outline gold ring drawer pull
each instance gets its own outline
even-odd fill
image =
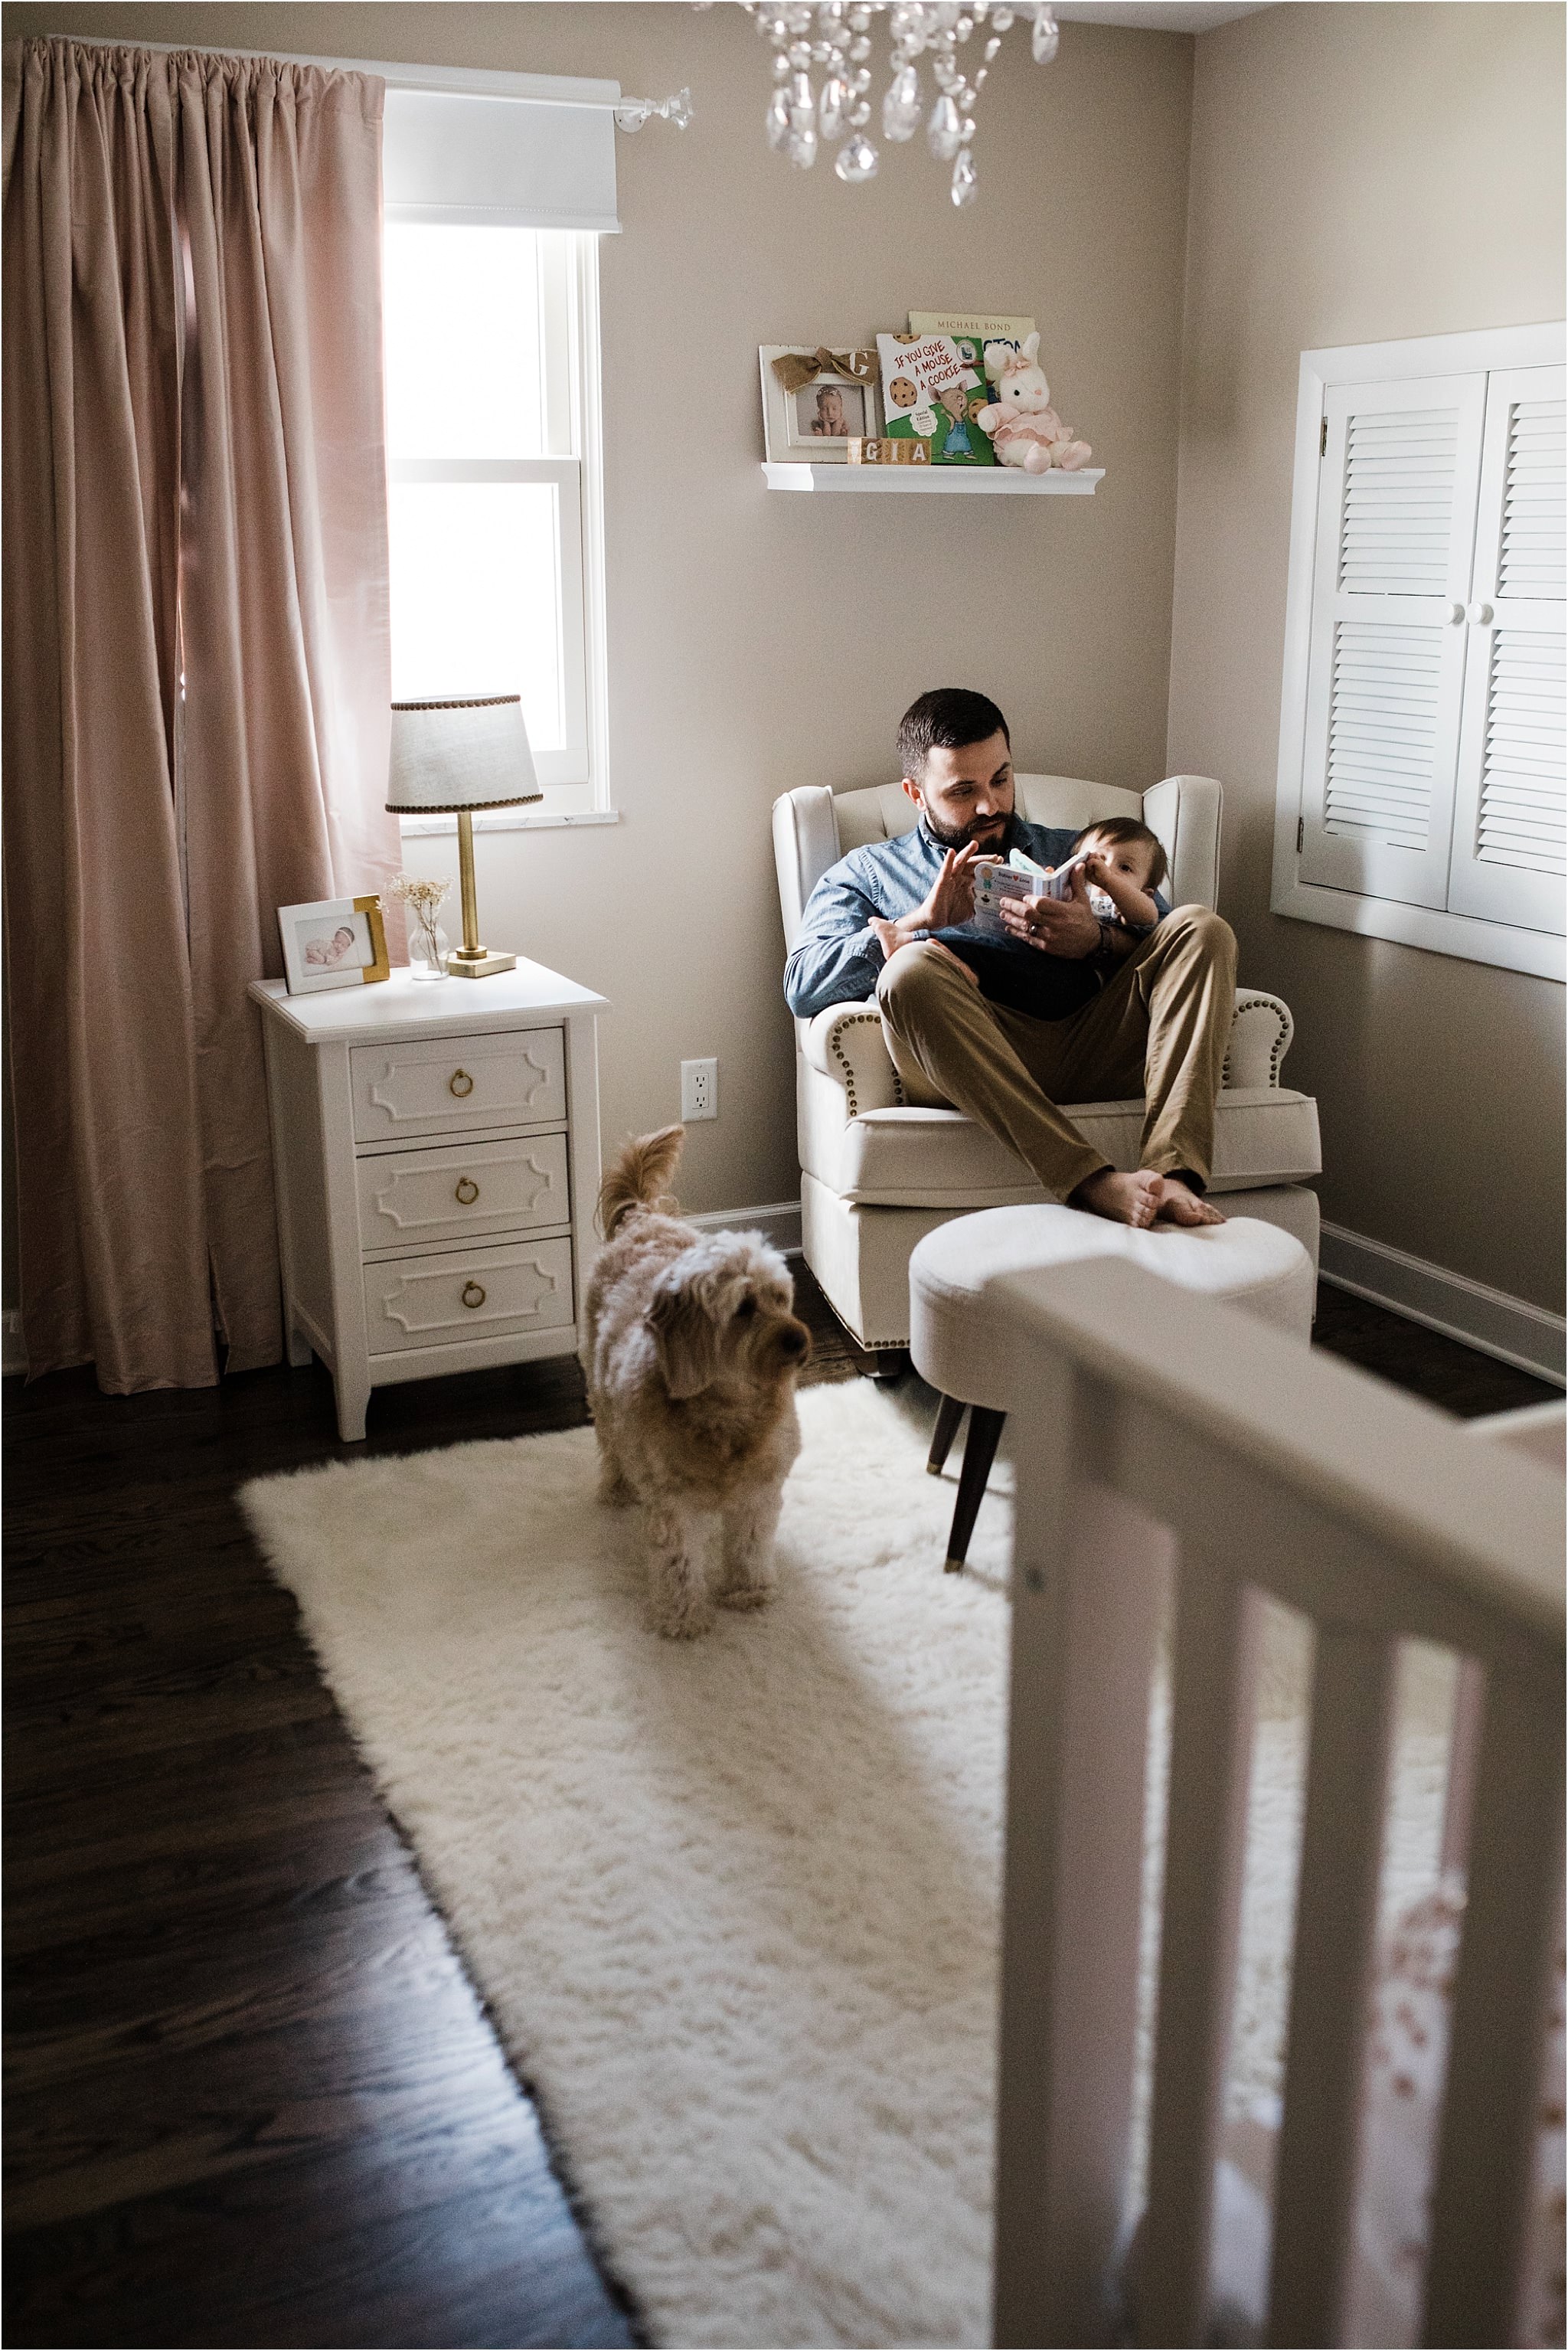
[[[461,1294],[461,1301],[465,1308],[475,1310],[483,1305],[486,1295],[485,1289],[476,1281],[471,1280],[465,1283]]]
[[[449,1091],[455,1097],[463,1098],[473,1092],[475,1081],[472,1076],[463,1069],[457,1069],[449,1079]]]
[[[455,1191],[455,1197],[461,1205],[469,1206],[479,1197],[479,1186],[471,1177],[465,1176],[459,1179]]]

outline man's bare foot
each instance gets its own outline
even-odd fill
[[[1224,1224],[1224,1216],[1176,1177],[1160,1177],[1161,1194],[1155,1220],[1188,1228]]]
[[[1156,1219],[1166,1181],[1153,1171],[1145,1170],[1128,1174],[1107,1168],[1086,1179],[1070,1195],[1067,1205],[1136,1228],[1149,1228]]]

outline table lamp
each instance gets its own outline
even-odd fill
[[[486,951],[478,939],[471,812],[542,800],[517,695],[392,703],[388,809],[403,815],[457,814],[463,943],[446,957],[449,975],[478,978],[515,968],[516,955]]]

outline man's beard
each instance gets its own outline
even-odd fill
[[[947,828],[941,825],[926,806],[924,810],[925,826],[933,840],[946,850],[961,850],[974,841],[981,841],[988,853],[1006,856],[1013,845],[1016,836],[1017,818],[1015,810],[1003,818],[999,830],[992,831],[988,821],[975,820],[964,827]]]

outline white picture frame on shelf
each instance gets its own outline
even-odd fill
[[[782,357],[819,363],[822,354],[817,348],[798,346],[759,346],[766,457],[771,463],[847,464],[850,438],[877,437],[881,431],[881,407],[874,351],[854,354],[841,351],[839,357],[860,356],[871,360],[872,371],[868,378],[819,365],[810,381],[788,391],[772,363]]]
[[[376,983],[390,978],[390,963],[381,898],[375,894],[333,901],[303,903],[277,909],[287,993],[300,995]]]

